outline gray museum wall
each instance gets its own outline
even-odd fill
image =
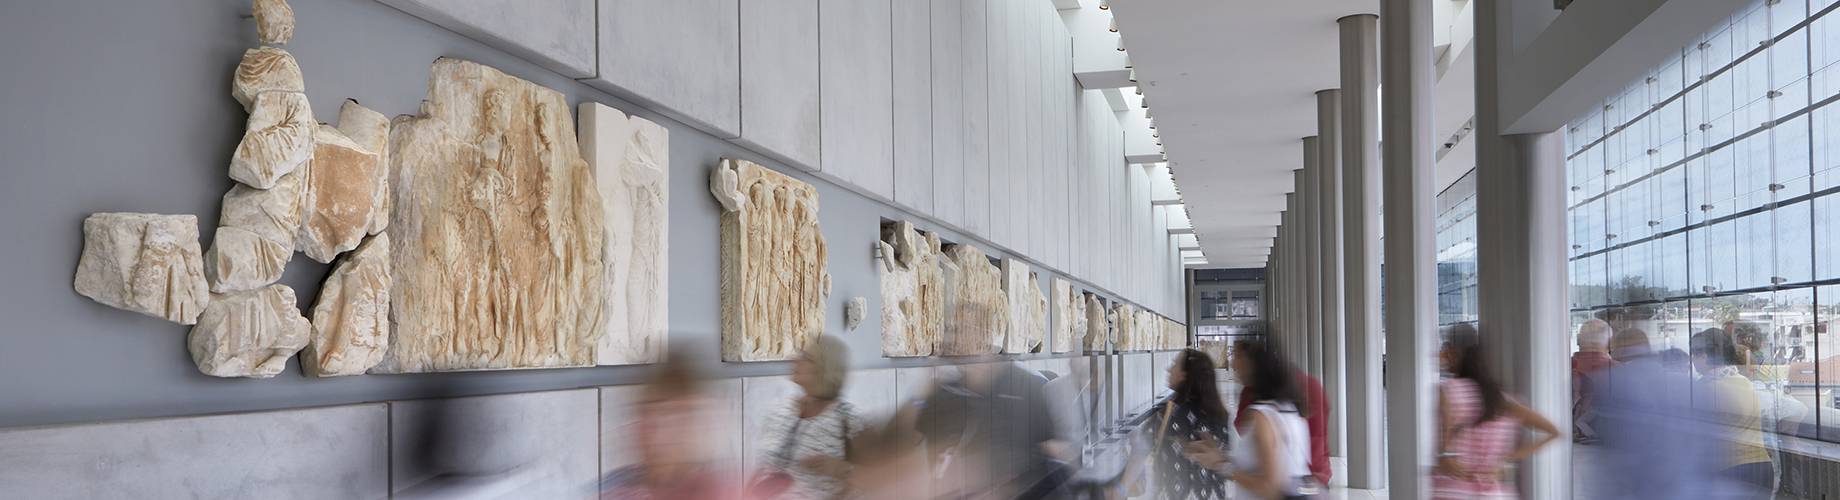
[[[230,96],[230,79],[243,51],[256,45],[248,0],[0,2],[0,193],[0,232],[9,236],[0,240],[0,315],[0,427],[23,426],[344,405],[418,398],[436,394],[493,394],[571,389],[637,383],[649,373],[643,366],[348,377],[308,380],[293,366],[272,380],[220,379],[200,374],[185,349],[187,327],[108,307],[76,294],[71,285],[82,244],[81,221],[92,212],[196,213],[208,247],[221,196],[233,185],[224,172],[248,116]],[[346,97],[389,115],[413,113],[426,94],[429,64],[440,56],[475,61],[564,93],[572,104],[593,100],[660,123],[671,131],[670,335],[672,347],[719,360],[718,205],[707,192],[707,173],[721,157],[746,158],[812,183],[821,195],[821,225],[830,247],[829,271],[835,276],[827,330],[851,345],[852,366],[859,369],[914,367],[957,362],[948,358],[891,359],[880,357],[879,288],[872,248],[882,220],[911,220],[951,241],[973,242],[996,258],[1009,254],[781,163],[372,0],[302,0],[293,2],[298,24],[286,49],[299,60],[317,119],[331,122]],[[310,307],[329,266],[294,258],[283,280]],[[788,363],[710,363],[722,378],[779,375],[791,371]],[[845,332],[842,305],[857,296],[869,298],[870,314],[858,330]],[[1056,276],[1084,284],[1085,280],[1042,271],[1043,286]]]

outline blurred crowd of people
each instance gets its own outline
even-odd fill
[[[626,465],[605,474],[593,490],[602,500],[929,499],[1324,499],[1331,481],[1326,434],[1330,408],[1319,381],[1288,363],[1277,349],[1255,339],[1234,342],[1222,364],[1201,349],[1180,350],[1166,368],[1169,396],[1140,413],[1114,420],[1100,409],[1111,397],[1096,357],[1069,364],[1069,374],[1038,370],[1013,360],[984,359],[932,369],[936,376],[904,388],[896,410],[867,410],[842,396],[850,378],[848,346],[838,338],[818,335],[803,347],[790,377],[798,393],[751,416],[746,447],[734,445],[735,394],[716,394],[705,374],[680,354],[656,366],[651,380],[637,389],[630,435],[617,438]],[[1752,361],[1741,323],[1693,333],[1689,350],[1655,350],[1643,330],[1597,318],[1580,326],[1572,367],[1571,437],[1601,457],[1577,473],[1597,476],[1586,498],[1769,498],[1785,478],[1776,431],[1796,428],[1800,415],[1756,381],[1772,375]],[[1502,388],[1480,332],[1466,324],[1444,329],[1437,391],[1436,466],[1429,470],[1432,499],[1516,499],[1515,464],[1568,434]],[[439,494],[478,479],[455,476],[414,489],[426,498],[464,498]]]
[[[1795,476],[1784,467],[1780,433],[1795,434],[1809,408],[1782,393],[1780,366],[1763,362],[1761,327],[1732,320],[1690,335],[1687,352],[1677,348],[1656,351],[1648,333],[1613,313],[1583,323],[1577,334],[1578,351],[1573,357],[1574,440],[1602,452],[1602,467],[1587,471],[1594,498],[1645,498],[1766,499]]]

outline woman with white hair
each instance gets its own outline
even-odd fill
[[[852,450],[864,425],[854,406],[838,397],[847,377],[847,348],[841,340],[827,335],[820,335],[804,348],[795,362],[792,380],[804,393],[772,410],[766,418],[758,448],[765,454],[761,459],[763,473],[751,489],[752,496],[758,498],[825,500],[854,497],[848,482],[854,468]]]

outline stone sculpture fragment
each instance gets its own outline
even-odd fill
[[[391,120],[383,114],[359,105],[357,101],[349,99],[341,106],[337,129],[361,149],[378,155],[376,172],[372,176],[374,184],[371,197],[372,204],[368,211],[365,234],[376,234],[387,228],[390,216],[389,171],[389,145]]]
[[[274,47],[261,47],[246,50],[233,78],[232,97],[244,106],[245,111],[253,113],[257,97],[264,93],[278,92],[304,94],[304,76],[296,60],[285,50]]]
[[[1086,307],[1086,301],[1082,293],[1070,283],[1066,283],[1065,293],[1067,294],[1066,303],[1065,319],[1068,323],[1065,329],[1065,340],[1057,339],[1057,349],[1064,349],[1059,352],[1069,352],[1083,348],[1085,344],[1085,338],[1088,333]]]
[[[295,248],[318,262],[329,263],[340,253],[355,248],[367,234],[372,222],[372,211],[377,209],[378,179],[384,176],[384,168],[379,161],[381,155],[363,148],[332,126],[321,124],[316,127],[312,159],[308,162],[307,187],[303,196],[302,220],[295,239]]]
[[[969,245],[955,244],[944,247],[941,263],[945,292],[945,314],[943,336],[938,354],[949,356],[977,355],[999,353],[1004,346],[1005,332],[1009,322],[1009,303],[1002,287],[1003,274],[997,265],[992,264],[982,251]]]
[[[1142,350],[1141,341],[1137,338],[1139,334],[1136,330],[1136,308],[1127,303],[1115,303],[1109,317],[1114,331],[1113,338],[1117,351],[1127,351]]]
[[[292,252],[293,243],[301,221],[302,197],[306,189],[305,168],[283,176],[269,189],[260,189],[239,183],[223,196],[218,226],[239,228],[276,243],[284,245]]]
[[[182,324],[194,324],[210,298],[205,277],[196,216],[187,214],[173,215],[137,213],[95,213],[84,220],[84,245],[74,282],[75,291],[105,305],[158,317]]]
[[[254,19],[257,27],[258,39],[264,44],[285,44],[290,40],[294,23],[293,13],[290,6],[283,0],[255,0],[253,7]]]
[[[1023,341],[1024,352],[1041,352],[1047,339],[1049,324],[1048,312],[1049,308],[1048,299],[1039,284],[1038,274],[1030,272],[1026,292],[1029,308],[1027,320],[1024,324]]]
[[[314,153],[313,142],[317,126],[304,93],[295,92],[265,92],[255,96],[245,134],[234,152],[229,172],[232,179],[258,189],[271,189],[281,177],[294,171],[306,163]]]
[[[1000,259],[1001,276],[1001,285],[1006,297],[1007,308],[1002,354],[1017,354],[1031,352],[1028,344],[1034,293],[1027,289],[1029,277],[1032,273],[1027,263],[1011,258]]]
[[[1073,290],[1068,282],[1057,277],[1050,279],[1050,316],[1052,320],[1050,330],[1050,352],[1061,353],[1071,351],[1073,343],[1072,334],[1076,315],[1073,305]]]
[[[591,170],[581,155],[564,95],[476,63],[443,57],[432,64],[429,95],[417,117],[394,120],[390,157],[392,164],[392,219],[386,231],[393,246],[390,340],[386,356],[371,373],[393,373],[582,366],[592,365],[601,330],[602,284],[602,207]]]
[[[1132,331],[1136,345],[1135,350],[1156,350],[1162,347],[1162,332],[1155,320],[1155,314],[1147,310],[1138,310],[1133,312],[1133,321]]]
[[[1085,297],[1086,332],[1084,336],[1083,350],[1092,351],[1105,351],[1111,344],[1110,332],[1107,319],[1108,315],[1103,302],[1096,294],[1086,292]]]
[[[933,355],[938,349],[945,319],[945,289],[940,240],[937,234],[917,232],[909,221],[899,221],[883,226],[880,244],[881,251],[878,271],[880,275],[883,355],[893,357]]]
[[[865,297],[854,297],[846,304],[845,313],[845,327],[846,331],[853,331],[857,329],[866,315],[867,301]]]
[[[302,351],[301,367],[305,375],[312,377],[348,376],[361,374],[382,360],[389,337],[390,288],[392,277],[390,240],[388,234],[378,234],[367,239],[355,250],[342,255],[325,281],[312,311],[310,340]]]
[[[204,256],[204,268],[212,293],[224,293],[256,289],[278,281],[281,277],[294,252],[292,245],[275,242],[248,230],[232,226],[222,226],[217,229],[211,246]]]
[[[311,324],[301,315],[297,305],[295,291],[286,285],[274,284],[256,290],[214,295],[188,336],[188,348],[199,369],[205,374],[220,377],[270,378],[284,370],[287,360],[307,344]]]
[[[579,105],[582,155],[592,166],[604,213],[604,235],[602,253],[605,300],[602,310],[603,333],[596,350],[597,364],[606,365],[661,362],[668,341],[669,251],[669,133],[664,127],[601,104],[588,102]]]
[[[817,191],[811,185],[745,160],[723,159],[711,175],[711,191],[727,210],[721,215],[721,296],[723,361],[760,361],[792,359],[806,342],[823,332],[830,277],[826,269],[827,246],[819,228]]]

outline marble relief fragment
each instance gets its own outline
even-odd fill
[[[256,289],[278,281],[281,277],[294,252],[292,245],[275,242],[250,231],[237,227],[228,226],[217,228],[212,244],[204,256],[204,268],[212,293],[224,293]]]
[[[938,354],[950,356],[977,355],[999,353],[1004,346],[1005,332],[1009,322],[1009,302],[1002,288],[1003,274],[997,265],[992,264],[982,251],[969,245],[955,244],[944,246],[941,263],[945,292],[945,314],[943,336]]]
[[[232,97],[244,106],[245,111],[253,113],[259,95],[270,92],[305,93],[303,72],[291,54],[282,49],[274,47],[260,47],[247,50],[237,68],[232,83]]]
[[[1136,341],[1138,350],[1151,350],[1160,349],[1162,344],[1161,330],[1155,322],[1155,314],[1146,310],[1137,310],[1133,316],[1135,321],[1132,327],[1132,331]]]
[[[158,317],[182,324],[194,324],[210,299],[199,242],[198,222],[194,214],[171,215],[136,213],[95,213],[84,220],[84,245],[74,281],[75,291],[105,305]]]
[[[218,226],[239,228],[274,242],[287,245],[292,252],[293,242],[301,222],[301,212],[306,185],[306,170],[302,169],[283,176],[269,189],[260,189],[239,183],[223,196]]]
[[[337,130],[363,150],[377,155],[377,167],[371,176],[373,183],[370,206],[367,211],[366,234],[376,234],[384,230],[389,222],[389,180],[387,175],[389,166],[388,148],[391,120],[381,113],[361,106],[356,100],[347,99],[341,107]]]
[[[393,246],[390,341],[384,360],[370,370],[374,373],[395,373],[584,366],[592,365],[601,330],[603,211],[591,168],[581,157],[566,98],[560,93],[475,63],[442,57],[431,68],[429,97],[418,117],[394,120],[391,158],[393,209],[387,233]]]
[[[309,257],[322,263],[329,263],[340,253],[356,248],[370,228],[372,211],[376,208],[377,179],[385,173],[378,154],[363,148],[332,126],[319,124],[314,135],[314,152],[307,166],[307,187],[303,196],[302,220],[295,239],[295,247]]]
[[[307,344],[310,326],[297,307],[295,291],[286,285],[275,284],[256,290],[214,295],[188,336],[188,348],[199,369],[205,374],[220,377],[270,378],[284,370],[287,360]]]
[[[1007,309],[1005,316],[1006,320],[1003,336],[1003,348],[1001,352],[1007,354],[1029,353],[1028,338],[1034,294],[1027,289],[1029,277],[1032,273],[1027,263],[1011,258],[1003,258],[1000,262],[1002,288],[1006,297]]]
[[[255,0],[253,7],[254,19],[257,27],[258,39],[264,44],[285,44],[290,40],[294,24],[293,13],[290,6],[283,0]]]
[[[258,189],[271,189],[279,178],[303,166],[314,153],[313,141],[318,125],[314,119],[305,94],[294,92],[266,92],[255,96],[245,134],[235,150],[228,174],[232,179]]]
[[[854,297],[846,304],[845,311],[845,327],[846,331],[854,331],[859,327],[866,315],[867,301],[865,297]]]
[[[310,340],[302,351],[301,367],[306,376],[320,377],[359,375],[382,360],[389,337],[390,286],[392,277],[390,240],[387,233],[369,237],[355,250],[342,255],[325,281],[312,311]]]
[[[1071,334],[1075,316],[1072,304],[1072,290],[1068,282],[1059,278],[1050,278],[1050,316],[1051,320],[1050,333],[1050,352],[1057,353],[1067,352],[1072,349],[1072,341]]]
[[[938,349],[944,326],[946,291],[940,239],[936,233],[923,233],[915,230],[910,222],[899,221],[882,227],[880,263],[877,267],[880,277],[882,305],[882,337],[883,355],[892,357],[933,355]]]
[[[1136,329],[1136,308],[1127,303],[1116,303],[1113,308],[1109,318],[1112,324],[1116,349],[1122,351],[1142,350],[1141,342],[1138,338],[1139,333]]]
[[[1086,319],[1086,332],[1084,336],[1083,349],[1089,351],[1105,351],[1111,344],[1110,332],[1107,321],[1108,317],[1107,311],[1102,301],[1096,294],[1086,292],[1084,300],[1085,304],[1084,308]]]
[[[1026,300],[1029,306],[1027,319],[1024,323],[1023,342],[1024,352],[1041,352],[1047,337],[1049,319],[1048,314],[1049,304],[1046,296],[1040,287],[1037,273],[1030,272],[1027,286],[1025,290]]]
[[[669,133],[663,126],[598,103],[587,102],[579,105],[582,155],[591,164],[604,212],[604,235],[602,253],[605,300],[602,310],[603,333],[596,350],[597,364],[606,365],[661,362],[668,338],[669,254]]]
[[[826,269],[826,242],[819,229],[817,192],[811,185],[745,160],[723,159],[711,175],[711,191],[726,208],[720,219],[722,268],[721,273],[722,348],[724,361],[759,361],[791,359],[807,341],[823,332],[830,277]]]

